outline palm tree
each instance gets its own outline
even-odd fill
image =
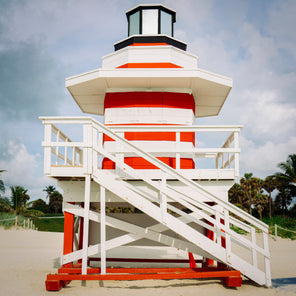
[[[259,214],[259,217],[261,221],[262,219],[262,213],[268,202],[268,196],[264,194],[260,193],[259,194],[258,193],[254,199],[254,206]]]
[[[10,200],[6,197],[0,197],[0,212],[10,212],[11,210],[11,205]]]
[[[55,191],[56,191],[56,190],[55,186],[51,185],[49,185],[45,187],[46,188],[42,190],[46,192],[47,192],[47,196],[46,197],[47,199],[50,198],[51,194]]]
[[[62,212],[62,207],[63,197],[61,193],[59,191],[55,190],[50,196],[49,206],[53,209],[55,214],[59,213],[57,212]]]
[[[249,214],[252,214],[252,205],[254,205],[254,199],[260,194],[262,190],[261,188],[262,184],[262,180],[256,177],[255,176],[254,178],[252,173],[245,173],[243,177],[240,180],[240,184],[243,194],[243,206],[248,210]]]
[[[5,193],[5,188],[4,183],[2,179],[0,179],[0,192]],[[0,170],[0,173],[4,172],[6,170]]]
[[[271,208],[272,200],[271,193],[276,189],[278,184],[277,179],[275,176],[267,176],[263,182],[262,186],[268,194],[269,208],[269,218],[271,218],[272,212],[272,206]]]
[[[275,199],[275,207],[277,212],[281,214],[287,214],[288,210],[288,208],[290,205],[292,201],[292,196],[291,196],[289,191],[283,186],[283,187],[278,190],[280,190]]]
[[[30,198],[30,197],[27,193],[28,190],[23,188],[22,186],[12,186],[10,187],[11,191],[11,197],[10,197],[12,209],[16,215],[20,214],[26,207],[27,202]]]
[[[229,202],[230,202],[243,209],[243,192],[241,186],[237,183],[235,183],[230,189],[228,192]]]
[[[285,162],[279,163],[278,166],[283,172],[279,172],[275,174],[275,175],[279,181],[281,181],[282,184],[286,184],[286,188],[289,192],[292,198],[296,196],[296,154],[291,154],[290,156],[289,154],[287,161]]]

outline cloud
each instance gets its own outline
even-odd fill
[[[241,148],[242,150],[240,158],[241,170],[242,174],[250,172],[254,172],[256,176],[264,178],[268,175],[274,174],[276,172],[280,171],[276,166],[281,162],[285,162],[289,154],[295,154],[296,140],[296,136],[292,136],[286,142],[268,141],[262,145],[258,145],[251,140],[241,137]]]
[[[291,54],[296,58],[295,46],[296,44],[296,37],[294,33],[295,23],[296,8],[295,1],[291,0],[287,0],[285,1],[275,1],[270,9],[268,21],[267,26],[269,34],[272,34],[278,44],[278,46],[284,48],[288,49]]]
[[[248,132],[249,137],[263,143],[268,140],[282,140],[294,134],[296,121],[295,117],[296,111],[296,106],[289,103],[282,103],[279,97],[281,95],[272,91],[267,90],[263,91],[247,91],[242,95],[242,99],[248,101],[244,105],[244,109],[242,110],[240,118],[242,123],[245,125]]]
[[[40,44],[21,42],[23,43],[11,44],[10,48],[0,51],[0,101],[1,105],[0,114],[2,120],[31,120],[36,119],[41,114],[56,114],[58,109],[58,104],[63,92],[64,85],[62,72],[55,60],[50,57],[48,53],[44,50]]]
[[[0,169],[6,170],[6,172],[2,173],[1,177],[5,185],[8,189],[11,186],[22,186],[27,189],[29,189],[28,193],[32,200],[40,198],[45,198],[42,189],[47,185],[51,184],[55,185],[56,181],[47,177],[43,176],[38,171],[40,167],[43,163],[42,158],[39,154],[33,154],[29,153],[27,149],[23,143],[19,140],[12,140],[8,142],[7,146],[1,145],[0,156]],[[6,196],[9,196],[9,189],[6,193]]]
[[[23,143],[19,140],[11,140],[6,145],[2,144],[0,148],[0,169],[7,170],[1,176],[4,182],[6,187],[15,186],[22,186],[25,188],[30,189],[28,193],[31,197],[31,201],[37,198],[42,198],[43,196],[42,190],[46,185],[55,183],[55,181],[44,176],[38,176],[38,170],[40,167],[40,163],[43,163],[40,154],[33,154],[29,153],[27,149]]]

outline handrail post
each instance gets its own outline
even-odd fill
[[[253,226],[251,229],[251,234],[252,250],[252,260],[253,265],[257,268],[258,264],[257,259],[257,255],[256,251],[254,247],[255,244],[256,246],[256,236],[255,229]]]
[[[116,145],[117,149],[116,156],[117,162],[121,163],[122,165],[124,162],[124,153],[120,152],[123,150],[123,144],[118,141],[116,141]],[[119,166],[115,164],[116,168],[115,166],[116,175],[117,174],[122,177],[123,175],[123,173],[120,167],[121,166]],[[122,132],[118,133],[116,134],[124,139],[124,133]]]
[[[267,286],[271,286],[271,275],[270,262],[270,258],[266,256],[264,258],[265,269],[266,283]],[[268,234],[268,229],[265,230],[267,231],[263,231],[263,247],[266,252],[269,252]]]
[[[86,174],[91,174],[92,172],[92,143],[93,145],[92,136],[93,136],[92,131],[92,125],[91,123],[87,123],[83,125],[83,142],[86,146],[83,150],[83,156],[84,164],[83,162],[84,172]]]
[[[229,224],[230,220],[229,219],[229,212],[228,210],[224,208],[224,216],[225,230],[228,230],[225,234],[225,241],[226,257],[226,261],[228,262],[230,261],[231,251],[231,238],[229,234],[228,234],[229,228]]]
[[[101,184],[100,189],[100,215],[101,232],[100,236],[101,240],[101,274],[106,274],[106,214],[105,195],[105,189]]]
[[[83,239],[82,258],[82,274],[87,274],[87,261],[88,253],[89,233],[89,220],[90,200],[90,193],[91,179],[89,174],[88,173],[85,177],[85,187],[84,206],[84,212],[83,219],[84,217],[83,230]]]
[[[234,164],[235,176],[236,177],[240,176],[239,175],[239,153],[237,152],[235,152]],[[239,148],[239,135],[237,131],[235,132],[234,133],[234,148]]]
[[[162,221],[166,224],[167,206],[167,197],[165,193],[164,195],[164,191],[166,187],[166,180],[164,177],[161,179],[161,183],[160,200],[160,204],[162,219]]]
[[[97,149],[92,149],[92,170],[94,174],[98,169],[98,154],[96,150]],[[92,146],[93,148],[98,146],[98,132],[96,128],[92,126]]]
[[[55,152],[56,150],[56,165],[60,164],[59,163],[59,146],[57,146]],[[60,138],[60,130],[58,130],[56,136],[56,142],[59,142]]]
[[[45,132],[44,139],[45,143],[49,146],[45,146],[44,149],[44,173],[47,175],[51,173],[51,146],[48,145],[51,143],[52,135],[52,125],[45,122],[44,124],[45,128],[44,127]]]

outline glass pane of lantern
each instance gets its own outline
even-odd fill
[[[133,35],[140,34],[140,12],[138,11],[133,14],[129,16],[129,36]]]
[[[147,9],[142,11],[142,19],[143,17],[142,26],[142,34],[158,34],[158,10],[156,9]]]
[[[172,37],[172,15],[167,13],[163,11],[161,11],[161,34],[165,34]]]

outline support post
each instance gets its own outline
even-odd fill
[[[84,210],[84,214],[83,233],[83,240],[82,259],[82,274],[87,274],[87,263],[88,251],[89,231],[89,219],[90,199],[90,176],[88,173],[85,178],[85,195]]]
[[[101,234],[101,274],[106,274],[106,218],[105,220],[106,216],[105,195],[105,189],[101,184],[100,189],[100,214]]]
[[[264,257],[265,268],[266,284],[268,287],[272,286],[271,279],[270,258]],[[268,229],[267,232],[263,232],[263,247],[266,252],[270,251],[269,250],[268,237]]]

